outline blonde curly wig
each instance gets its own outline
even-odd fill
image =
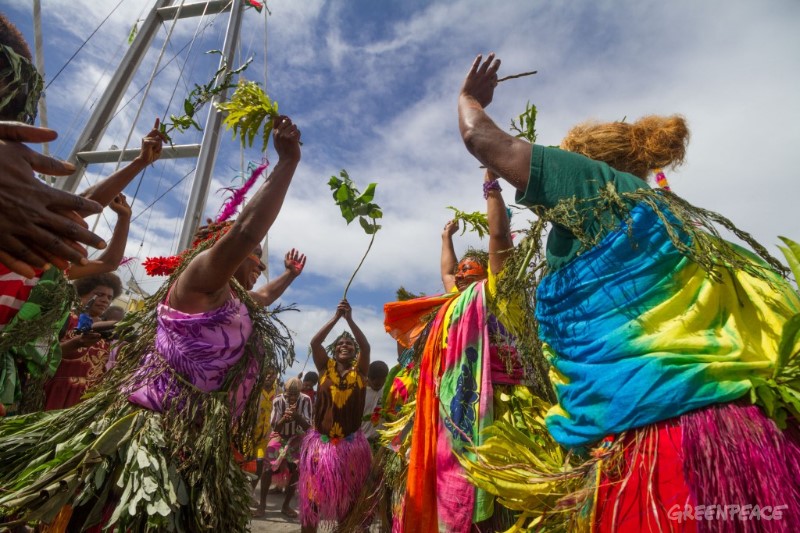
[[[560,144],[562,149],[581,154],[594,160],[603,161],[617,170],[630,173],[642,179],[646,180],[651,171],[658,168],[675,168],[683,163],[690,134],[685,119],[678,115],[666,117],[653,115],[643,117],[634,123],[620,122],[601,123],[587,122],[574,126]]]

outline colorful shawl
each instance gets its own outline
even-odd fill
[[[568,449],[594,443],[609,435],[661,421],[712,404],[732,401],[752,391],[754,379],[773,376],[783,325],[800,310],[800,301],[787,283],[751,253],[737,247],[736,252],[763,271],[759,277],[741,269],[717,267],[718,280],[675,247],[668,234],[677,232],[681,241],[692,247],[692,237],[673,221],[666,207],[661,208],[663,218],[644,202],[631,209],[630,222],[606,235],[599,243],[561,269],[546,276],[538,287],[536,316],[540,325],[539,333],[551,355],[551,361],[563,382],[557,385],[559,404],[548,412],[547,425],[554,438]]]
[[[492,516],[493,497],[474,487],[466,478],[455,454],[471,455],[465,447],[482,442],[480,432],[492,422],[493,392],[491,378],[487,306],[485,293],[486,281],[480,281],[459,293],[386,304],[386,329],[409,344],[408,324],[416,324],[412,329],[419,334],[425,327],[419,325],[436,310],[422,357],[408,473],[404,530],[417,532],[452,531],[468,531],[473,523]],[[412,309],[418,318],[416,323],[408,318]]]

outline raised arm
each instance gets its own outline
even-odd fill
[[[525,140],[517,138],[499,128],[487,114],[485,108],[491,103],[497,82],[497,71],[500,65],[500,59],[495,60],[494,54],[489,54],[485,62],[481,63],[482,55],[477,56],[462,86],[458,101],[459,127],[462,138],[469,152],[485,166],[506,180],[518,190],[525,191],[530,171],[531,144]]]
[[[340,305],[345,304],[344,317],[348,324],[359,347],[358,361],[359,369],[359,373],[364,376],[368,375],[370,362],[371,348],[364,334],[352,318],[352,310],[349,304],[345,299]]]
[[[442,233],[442,246],[440,264],[442,282],[444,287],[445,292],[450,292],[455,286],[455,270],[458,263],[457,257],[455,252],[452,237],[459,228],[458,221],[454,219],[447,222]]]
[[[332,330],[335,325],[344,314],[344,309],[340,303],[337,307],[335,314],[314,336],[310,341],[310,345],[315,365],[321,377],[326,371],[329,357],[323,345],[325,340]]]
[[[131,209],[126,200],[125,195],[120,193],[110,204],[111,209],[117,214],[117,222],[107,248],[95,259],[90,260],[87,265],[73,265],[68,272],[68,279],[73,280],[88,276],[116,271],[123,258],[128,238],[131,215]]]
[[[502,196],[497,177],[494,173],[487,169],[484,178],[484,189],[487,202],[487,214],[489,229],[489,263],[491,271],[495,274],[499,274],[503,269],[505,262],[513,251],[513,241],[511,236],[510,223],[505,203]]]
[[[214,246],[198,255],[178,278],[171,303],[176,309],[188,312],[198,312],[219,307],[229,296],[229,281],[240,265],[260,243],[277,217],[300,159],[300,132],[288,117],[282,116],[277,119],[273,135],[274,145],[279,158],[270,176],[244,208],[232,227]]]
[[[301,274],[306,262],[306,256],[292,248],[286,255],[284,261],[285,270],[282,274],[255,291],[251,291],[250,294],[256,302],[263,306],[269,306],[280,297],[296,278]]]
[[[156,119],[155,127],[142,140],[141,150],[138,156],[126,166],[119,170],[100,182],[82,192],[81,195],[104,206],[109,205],[141,171],[161,157],[163,138],[158,130],[159,120]]]

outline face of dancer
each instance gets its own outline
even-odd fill
[[[356,356],[356,346],[354,341],[347,337],[342,337],[337,341],[334,352],[334,356],[337,362],[348,364],[354,360]]]
[[[101,316],[111,304],[114,298],[114,290],[110,287],[99,285],[81,297],[82,305],[86,305],[91,298],[96,297],[92,307],[88,310],[88,314],[94,318]]]
[[[472,283],[486,278],[487,274],[485,270],[477,260],[470,258],[465,258],[457,265],[455,276],[455,284],[459,291],[463,290],[469,286]]]
[[[251,290],[255,285],[259,277],[266,267],[262,260],[262,248],[259,244],[253,251],[238,268],[234,276],[246,290]]]

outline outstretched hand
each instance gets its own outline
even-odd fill
[[[501,61],[495,58],[494,53],[490,53],[482,63],[482,55],[478,55],[474,61],[465,79],[461,89],[461,95],[473,98],[481,107],[485,108],[492,102],[494,90],[498,83],[498,78],[497,74]]]
[[[289,271],[295,277],[299,276],[302,272],[306,263],[306,256],[293,248],[285,256],[284,263],[285,269]]]
[[[274,123],[273,134],[274,145],[280,160],[289,160],[298,162],[301,156],[300,145],[300,141],[301,133],[295,124],[294,125],[289,117],[282,115],[275,119]]]
[[[57,136],[55,131],[15,122],[0,122],[0,261],[11,270],[25,277],[35,277],[34,268],[42,268],[50,262],[60,268],[68,268],[68,262],[85,264],[87,253],[80,243],[102,249],[106,246],[101,238],[88,230],[88,226],[74,211],[90,214],[98,213],[103,209],[100,204],[49,186],[35,177],[34,172],[55,176],[66,176],[75,171],[74,165],[34,152],[21,142],[45,142],[54,140]]]

